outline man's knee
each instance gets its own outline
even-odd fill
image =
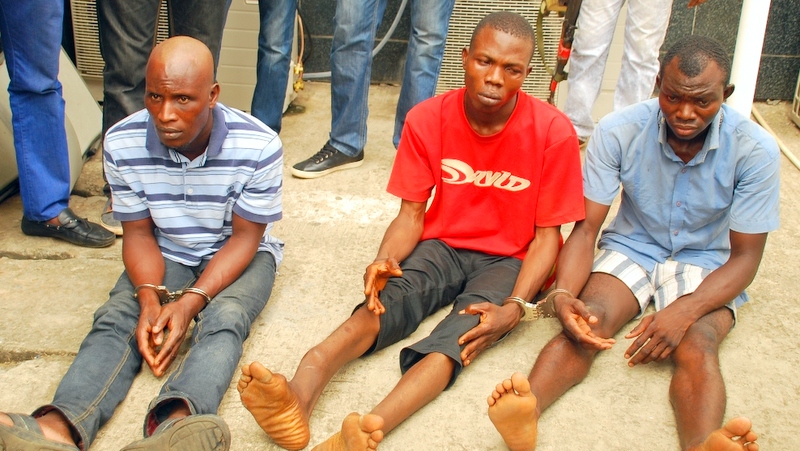
[[[718,350],[721,339],[717,330],[710,325],[699,322],[695,322],[687,331],[674,353],[672,357],[674,362],[677,367],[699,367],[711,363],[716,365],[718,361]]]
[[[245,308],[240,304],[233,302],[221,302],[217,299],[211,302],[219,302],[206,312],[204,312],[200,323],[199,334],[210,334],[224,332],[228,331],[235,334],[239,339],[243,341],[249,333],[251,322],[250,316]]]

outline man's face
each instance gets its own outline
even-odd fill
[[[672,137],[681,141],[689,141],[699,138],[704,139],[704,133],[720,109],[723,102],[733,91],[733,85],[725,86],[724,74],[715,61],[709,61],[703,71],[698,75],[691,78],[684,74],[678,67],[679,61],[676,56],[664,69],[663,78],[659,77],[658,82],[660,88],[659,97],[660,107],[665,117]]]
[[[161,142],[192,159],[204,151],[210,131],[212,110],[216,102],[219,86],[202,77],[203,72],[188,66],[171,65],[156,61],[148,64],[146,78],[145,106],[154,120],[157,133]]]
[[[462,64],[465,74],[468,108],[483,113],[492,113],[499,110],[515,97],[523,82],[530,71],[529,63],[533,49],[532,43],[488,26],[478,32],[470,47],[462,51]]]

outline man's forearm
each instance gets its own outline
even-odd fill
[[[391,222],[384,235],[376,256],[375,261],[382,261],[393,257],[398,263],[403,261],[414,249],[418,243],[423,232],[424,224],[424,211],[425,203],[420,203],[404,201],[403,200],[400,211],[395,219]]]
[[[556,281],[556,288],[568,290],[572,294],[577,297],[587,281],[591,272],[594,256],[595,242],[596,236],[588,232],[577,226],[566,241],[560,252],[558,257]]]
[[[530,303],[540,290],[549,276],[557,259],[559,249],[560,227],[537,228],[534,238],[530,244],[513,289],[510,295],[521,298]]]

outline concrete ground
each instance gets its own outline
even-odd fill
[[[399,207],[399,201],[384,192],[395,151],[390,143],[398,87],[373,86],[370,93],[369,139],[364,166],[315,180],[294,179],[288,173],[290,165],[313,154],[326,142],[330,118],[328,84],[309,83],[284,121],[282,136],[285,147],[284,219],[275,227],[275,235],[286,242],[286,255],[268,305],[259,317],[245,346],[242,363],[256,360],[290,377],[304,352],[329,334],[362,298],[362,271],[373,258],[384,231]],[[21,203],[18,195],[0,204],[0,411],[29,412],[50,400],[91,325],[93,311],[103,303],[123,267],[120,256],[121,240],[107,249],[83,249],[53,239],[25,237],[20,231]],[[743,414],[752,418],[763,450],[795,450],[799,431],[800,358],[796,319],[800,316],[800,306],[794,296],[800,284],[800,202],[800,171],[782,156],[782,227],[770,236],[758,276],[749,289],[752,301],[740,310],[739,323],[722,345],[721,365],[729,392],[726,419]],[[631,321],[617,337],[619,344],[599,356],[586,381],[566,394],[541,417],[539,450],[678,450],[674,419],[667,395],[672,365],[664,363],[628,368],[622,356],[627,345],[623,335],[637,323]],[[495,384],[516,370],[527,373],[544,343],[560,330],[555,319],[522,324],[500,345],[485,352],[451,388],[387,436],[380,448],[386,450],[506,450],[486,415],[486,399]],[[338,431],[341,421],[350,411],[366,412],[387,394],[399,378],[398,351],[427,334],[447,312],[441,311],[425,322],[411,337],[372,356],[346,365],[327,387],[311,419],[313,446]],[[145,367],[113,418],[101,431],[91,450],[116,450],[141,437],[141,423],[149,402],[157,393],[161,383]],[[232,450],[276,450],[241,404],[235,388],[237,372],[219,410],[233,432]],[[96,221],[103,203],[100,159],[96,156],[87,162],[72,199],[73,210]],[[786,103],[756,105],[793,154],[800,155],[800,131],[786,117],[791,107]]]

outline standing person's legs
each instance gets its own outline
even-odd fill
[[[103,78],[103,101],[102,138],[109,128],[129,115],[144,108],[145,75],[146,63],[156,38],[156,31],[160,0],[97,0],[96,4],[100,50],[104,61]],[[106,181],[103,188],[104,193],[108,198],[101,212],[101,225],[117,235],[122,235],[122,224],[113,217],[110,187]]]
[[[450,17],[453,9],[455,0],[412,0],[411,5],[411,27],[407,52],[402,86],[397,106],[393,139],[393,143],[396,149],[399,143],[406,115],[411,108],[420,102],[434,95],[442,61]]]
[[[155,43],[156,26],[159,9],[160,0],[97,0],[97,8],[100,48],[105,64],[103,72],[103,136],[112,125],[131,114],[144,108],[144,88],[146,63],[151,50]]]
[[[260,22],[258,42],[257,65],[257,79],[251,106],[251,114],[263,122],[277,133],[281,131],[281,122],[291,60],[292,41],[294,36],[295,16],[297,8],[297,0],[259,0],[259,8]]]
[[[371,78],[372,56],[376,31],[385,11],[386,0],[338,0],[334,18],[335,25],[331,51],[331,107],[332,119],[330,137],[330,144],[343,154],[352,157],[362,152],[366,144],[369,88]]]
[[[599,94],[609,50],[618,17],[625,0],[583,0],[579,16],[569,63],[570,67],[568,82],[568,92],[564,110],[575,128],[579,139],[587,140],[594,128],[594,121],[591,115],[594,104]]]
[[[614,95],[614,111],[650,98],[652,95],[659,67],[658,54],[665,37],[673,2],[669,0],[655,2],[644,0],[629,0],[626,21],[622,64]]]
[[[31,221],[49,221],[68,207],[70,184],[69,150],[67,146],[62,88],[58,78],[64,2],[49,0],[34,0],[26,1],[4,0],[0,4],[0,30],[4,55],[10,79],[8,88],[12,118],[14,141],[24,216]]]
[[[223,33],[229,7],[232,0],[168,0],[168,4],[170,20],[170,36],[185,35],[202,41],[209,48],[214,59],[214,70],[215,76],[219,61]]]

